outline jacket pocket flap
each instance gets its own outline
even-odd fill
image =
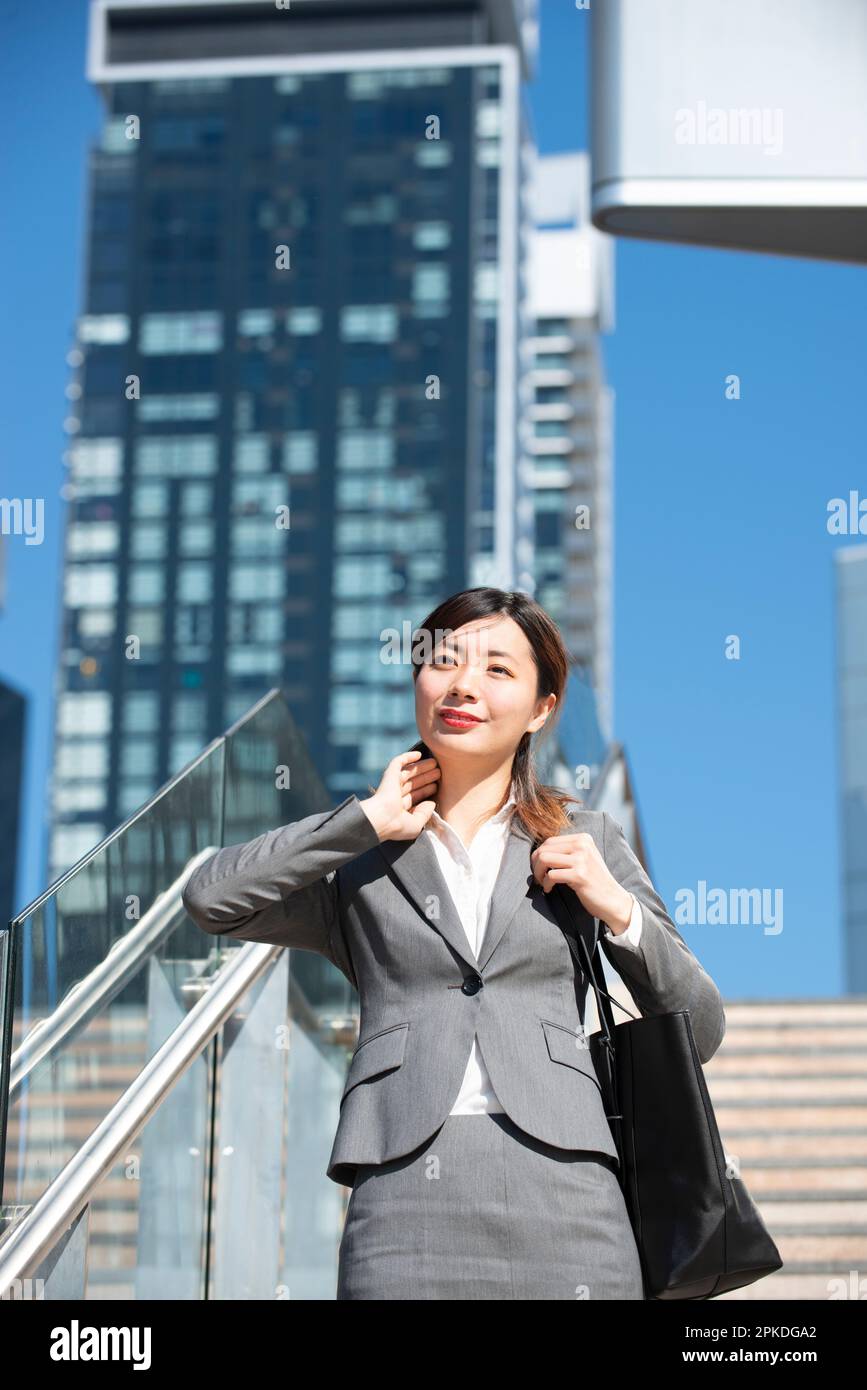
[[[584,1073],[599,1084],[586,1035],[581,1032],[576,1032],[563,1025],[548,1020],[540,1019],[549,1053],[552,1060],[572,1067]]]
[[[383,1072],[399,1067],[403,1063],[409,1026],[407,1022],[394,1025],[375,1034],[358,1044],[351,1060],[343,1094],[343,1098],[358,1083]]]

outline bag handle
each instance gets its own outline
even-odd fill
[[[615,1027],[611,1003],[615,1003],[634,1020],[636,1016],[599,986],[594,965],[599,965],[599,975],[603,974],[599,945],[599,933],[595,934],[593,955],[592,960],[579,926],[573,915],[574,909],[565,891],[565,885],[559,884],[554,885],[553,905],[560,904],[570,920],[575,920],[577,941],[577,946],[570,933],[564,930],[564,934],[573,957],[593,987],[601,1029],[601,1040],[608,1054],[606,1063],[607,1079],[613,1111],[607,1116],[618,1155],[621,1175],[624,1170],[623,1139],[621,1127],[622,1115],[616,1062]],[[579,959],[579,949],[583,956],[584,962]]]
[[[564,931],[571,953],[593,988],[597,1006],[597,1012],[606,1047],[614,1056],[614,1041],[615,1023],[610,1003],[614,1003],[633,1020],[638,1020],[635,1015],[599,985],[593,963],[598,963],[600,976],[602,973],[601,957],[599,951],[599,932],[595,934],[593,958],[590,958],[586,943],[579,928],[576,932],[577,944],[570,933]],[[569,919],[574,921],[573,910],[565,890],[565,884],[554,884],[555,901],[559,901],[564,907]],[[578,947],[583,955],[583,961],[579,958]],[[594,922],[598,922],[598,918],[593,917]],[[602,1002],[603,996],[606,1002]]]

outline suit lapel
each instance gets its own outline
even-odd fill
[[[379,849],[423,919],[451,945],[458,955],[480,973],[484,969],[522,901],[530,891],[533,881],[529,858],[531,847],[531,838],[512,816],[500,868],[492,893],[489,917],[480,948],[479,960],[473,953],[457,909],[442,872],[429,834],[424,830],[412,841],[381,841]]]
[[[484,970],[497,946],[502,939],[518,908],[530,893],[534,880],[529,859],[532,846],[531,837],[512,815],[500,867],[491,896],[490,912],[480,948],[480,970]]]
[[[429,834],[424,830],[412,841],[381,841],[378,848],[422,918],[446,940],[460,957],[479,973],[485,969],[521,904],[532,891],[534,879],[530,863],[532,839],[514,815],[511,819],[500,868],[492,893],[489,916],[477,959],[472,950],[451,893],[444,878]],[[592,917],[571,889],[563,889],[568,902],[568,922],[561,922],[561,929],[571,929],[571,935],[582,935],[592,958],[600,926],[598,920]],[[549,894],[552,910],[558,918],[557,907],[563,904],[556,894]]]

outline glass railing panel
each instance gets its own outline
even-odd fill
[[[2,1211],[26,1214],[181,1021],[229,952],[242,946],[202,933],[181,910],[167,915],[165,891],[192,857],[207,847],[238,843],[272,828],[330,808],[331,803],[279,691],[273,691],[9,925],[0,938],[6,1040],[8,1110],[2,1170]],[[357,1035],[358,998],[350,984],[326,959],[294,949],[280,957],[260,1000],[257,986],[143,1131],[142,1139],[100,1184],[93,1200],[88,1298],[331,1297],[335,1286],[337,1249],[346,1193],[325,1177],[348,1060]],[[259,1255],[268,1250],[267,1265],[249,1264],[253,1212],[259,1224]],[[145,954],[134,964],[126,958],[141,935],[152,931]],[[94,1004],[84,1002],[95,971],[101,993]],[[211,1097],[218,1133],[206,1132]]]
[[[310,759],[304,741],[282,700],[269,699],[226,734],[224,845],[244,842],[263,832],[331,808],[333,802]],[[318,1020],[318,1030],[323,1041],[344,1045],[352,1038],[357,1012],[357,996],[349,981],[325,959],[311,952],[293,951],[292,956],[292,976],[300,1004],[310,1020]]]
[[[311,1034],[296,1015],[291,1033],[288,1137],[285,1192],[283,1208],[286,1237],[282,1258],[282,1296],[297,1300],[334,1300],[336,1293],[338,1248],[349,1194],[325,1175],[339,1117],[339,1107],[351,1046],[343,1049],[336,1040],[323,1044],[320,1034]]]
[[[174,914],[166,913],[159,900],[187,862],[193,837],[193,808],[198,827],[208,827],[212,843],[219,843],[224,747],[219,741],[49,891],[30,914],[14,920],[9,930],[15,935],[8,1118],[2,1194],[3,1206],[31,1206],[108,1112],[146,1062],[168,1038],[196,996],[196,980],[209,953],[205,939],[191,924],[180,906]],[[133,949],[139,941],[147,952],[136,957]]]
[[[347,1064],[357,1038],[358,996],[349,981],[323,957],[305,950],[288,951],[288,987],[283,1028],[272,1018],[274,1047],[286,1049],[285,1134],[279,1203],[283,1214],[279,1272],[274,1290],[256,1295],[297,1300],[333,1299],[336,1289],[337,1254],[346,1202],[346,1191],[327,1178],[326,1169],[336,1129]],[[272,702],[245,722],[244,728],[227,733],[224,826],[226,844],[238,843],[262,832],[329,809],[334,804],[309,758],[304,743],[283,702]],[[269,1169],[257,1152],[258,1133],[250,1127],[217,1142],[216,1154],[231,1146],[234,1171],[242,1165],[261,1194]],[[232,1297],[246,1298],[260,1272],[255,1268],[244,1278],[236,1265]],[[260,1057],[257,1065],[261,1073],[268,1063]],[[221,1210],[229,1213],[235,1205],[228,1201]],[[218,1171],[215,1186],[219,1193],[221,1177]]]
[[[201,1056],[184,1073],[133,1142],[94,1189],[90,1205],[84,1298],[91,1301],[132,1300],[199,1301],[205,1297],[212,1117],[211,1105],[213,1062],[216,1044],[212,1042]]]

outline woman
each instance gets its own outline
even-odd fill
[[[188,912],[205,932],[317,951],[340,968],[361,996],[360,1039],[349,1068],[327,1176],[352,1187],[339,1254],[337,1299],[643,1299],[640,1260],[617,1175],[617,1154],[583,1027],[587,981],[577,977],[565,931],[586,930],[591,949],[598,918],[603,948],[645,1015],[688,1008],[699,1055],[706,1063],[723,1038],[725,1020],[719,992],[679,934],[617,823],[606,813],[565,807],[577,799],[538,783],[530,746],[561,700],[569,665],[558,630],[546,612],[527,594],[480,587],[457,594],[436,608],[418,631],[412,667],[420,745],[392,759],[373,793],[219,851],[192,875],[183,894]],[[557,885],[574,895],[566,921],[551,890]]]

